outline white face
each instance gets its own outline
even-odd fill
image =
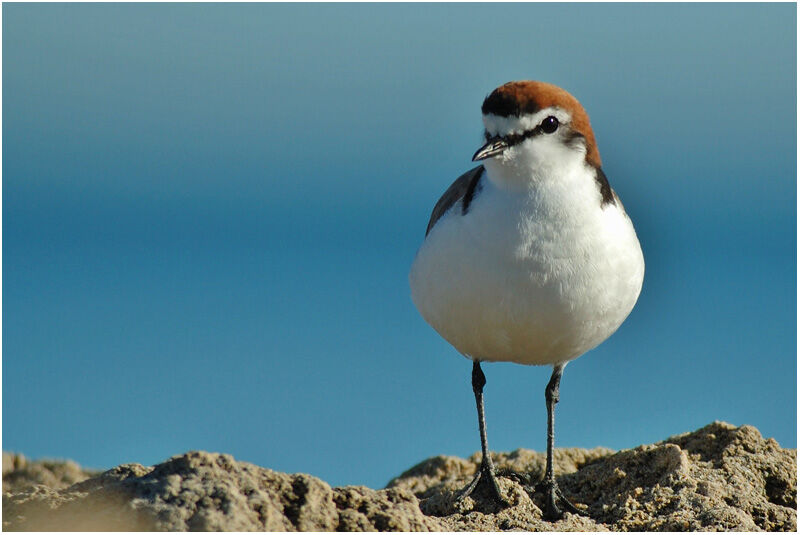
[[[586,153],[586,147],[583,138],[575,135],[571,127],[571,116],[567,111],[557,107],[550,107],[531,114],[527,114],[520,117],[502,117],[490,114],[482,116],[488,136],[499,136],[512,141],[511,146],[502,153],[483,160],[483,164],[496,176],[504,176],[513,182],[515,177],[533,177],[566,171],[576,165],[583,165]],[[551,133],[541,130],[534,132],[548,117],[553,117],[559,122],[556,130]],[[522,140],[514,136],[526,136]]]

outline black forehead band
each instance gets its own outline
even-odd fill
[[[481,108],[483,114],[492,114],[503,117],[514,116],[520,116],[526,114],[538,112],[540,109],[533,100],[529,100],[525,104],[521,106],[518,100],[511,95],[500,92],[492,92],[484,101]]]

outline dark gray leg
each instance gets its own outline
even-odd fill
[[[482,371],[478,361],[473,361],[472,384],[475,397],[478,415],[479,429],[481,442],[482,458],[481,465],[472,482],[459,492],[457,499],[460,500],[470,495],[477,487],[479,482],[488,487],[489,493],[494,500],[502,505],[507,505],[499,488],[495,474],[495,469],[489,452],[484,412],[483,393],[483,388],[486,383],[486,379]]]
[[[541,487],[546,493],[545,497],[544,520],[555,521],[563,518],[563,511],[559,506],[559,502],[571,513],[585,515],[585,513],[576,507],[564,497],[557,485],[554,474],[553,463],[554,435],[554,415],[555,405],[559,400],[559,386],[565,364],[555,365],[553,373],[545,391],[545,396],[548,414],[546,467],[544,479],[541,483]]]

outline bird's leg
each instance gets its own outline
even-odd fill
[[[495,474],[495,469],[489,452],[484,411],[483,394],[483,388],[487,382],[478,361],[473,361],[472,384],[476,402],[481,443],[482,458],[480,467],[472,481],[458,493],[457,500],[461,500],[470,495],[481,483],[487,487],[492,498],[501,505],[507,505],[501,493]]]
[[[564,497],[555,480],[553,464],[554,434],[554,415],[555,405],[559,400],[559,387],[562,374],[565,364],[557,364],[554,368],[551,378],[545,390],[545,396],[548,414],[546,468],[544,478],[539,487],[546,493],[543,515],[544,519],[550,521],[560,520],[563,516],[564,511],[558,506],[560,502],[568,512],[583,515],[586,514]]]

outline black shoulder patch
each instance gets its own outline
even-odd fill
[[[479,170],[475,172],[473,178],[469,181],[468,186],[464,194],[462,202],[462,215],[466,215],[475,195],[481,188],[480,179],[485,168],[481,165]]]
[[[455,204],[462,199],[462,215],[466,214],[473,199],[476,193],[479,189],[479,182],[485,168],[481,165],[466,172],[453,182],[437,202],[432,212],[426,231],[426,237],[438,220]]]
[[[608,180],[601,167],[596,167],[596,174],[595,178],[599,186],[602,199],[601,206],[604,206],[608,204],[616,204],[615,197]]]

